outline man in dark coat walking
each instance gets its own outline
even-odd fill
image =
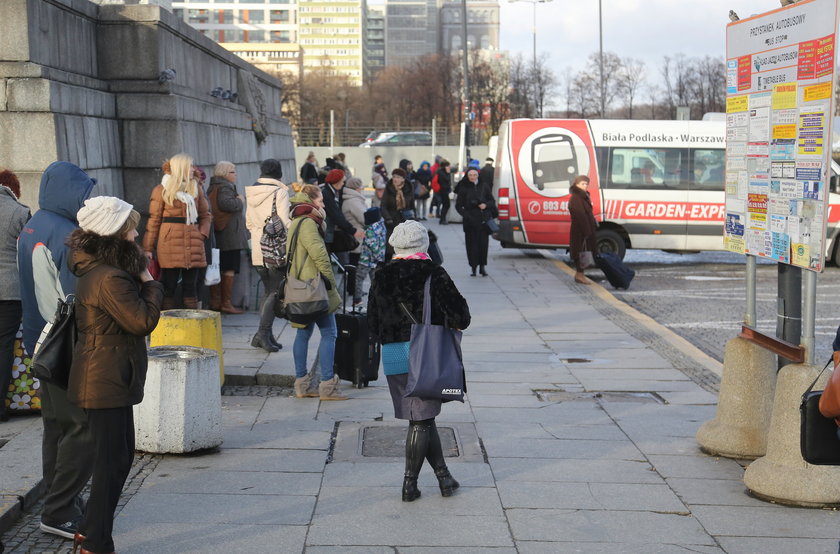
[[[494,161],[493,158],[488,157],[485,161],[485,165],[480,169],[478,179],[479,184],[486,186],[488,190],[492,191],[494,182],[494,174],[495,170],[493,166]]]

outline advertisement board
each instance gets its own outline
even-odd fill
[[[727,25],[726,106],[726,149],[724,246],[728,250],[767,258],[816,271],[823,270],[829,198],[828,190],[831,148],[831,131],[838,0],[804,0],[795,4]]]

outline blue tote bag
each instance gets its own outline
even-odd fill
[[[431,324],[431,295],[430,291],[431,275],[424,284],[423,315],[423,323],[417,323],[403,304],[403,307],[413,321],[411,330],[409,356],[409,369],[405,397],[433,398],[448,401],[456,400],[463,403],[466,390],[465,373],[460,346],[462,335],[460,331],[443,326]]]

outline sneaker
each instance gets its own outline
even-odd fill
[[[75,535],[79,530],[79,522],[75,520],[55,525],[45,523],[42,519],[40,526],[41,531],[63,537],[69,539],[73,539]]]

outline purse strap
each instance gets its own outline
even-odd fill
[[[826,364],[808,388],[802,396],[806,395],[811,392],[813,388],[821,376],[824,372],[829,366],[832,362],[834,358],[829,358],[828,362]]]
[[[426,325],[431,325],[431,294],[430,290],[431,278],[431,273],[427,278],[424,285],[423,313],[423,323]]]
[[[303,221],[301,221],[295,229],[290,239],[287,244],[287,276],[290,275],[294,253],[297,248],[297,236]],[[304,250],[304,256],[302,264],[304,264],[308,256],[308,251]],[[299,279],[299,276],[294,278]]]
[[[279,186],[278,188],[273,195],[272,206],[271,218],[279,217],[277,212],[276,203],[276,199],[277,195],[279,192]]]

